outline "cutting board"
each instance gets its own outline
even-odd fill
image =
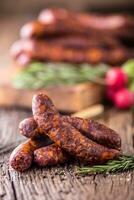
[[[16,106],[20,107],[31,108],[31,103],[33,95],[38,93],[42,93],[42,92],[46,94],[51,98],[58,109],[58,110],[71,113],[79,111],[83,109],[101,101],[103,94],[102,96],[103,91],[103,87],[97,84],[90,83],[86,83],[78,84],[71,86],[54,86],[39,90],[35,90],[17,89],[12,86],[12,77],[14,73],[14,68],[10,67],[11,68],[0,69],[0,106],[8,106],[6,107],[12,106]]]

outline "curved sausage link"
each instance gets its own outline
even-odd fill
[[[13,169],[17,170],[15,171],[23,172],[31,167],[33,160],[33,156],[34,150],[35,150],[41,147],[48,145],[49,144],[45,141],[47,140],[38,140],[30,139],[25,142],[21,144],[13,150],[13,151],[10,157],[9,162],[9,163]]]
[[[37,21],[34,21],[27,24],[22,27],[21,32],[21,37],[23,38],[40,37],[48,35],[63,34],[67,33],[69,34],[76,33],[80,33],[85,35],[94,34],[99,31],[99,34],[103,35],[106,34],[116,37],[122,38],[127,38],[134,29],[134,25],[133,18],[123,15],[109,15],[105,16],[101,15],[86,14],[80,13],[74,13],[64,9],[46,9],[41,12],[39,16]],[[121,31],[124,30],[123,32]]]
[[[113,130],[102,124],[90,119],[84,119],[77,117],[63,116],[63,121],[65,121],[69,123],[86,136],[96,142],[103,145],[108,147],[111,148],[120,149],[121,147],[121,139],[119,135]]]
[[[11,54],[12,56],[15,60],[23,63],[22,59],[25,54],[26,63],[31,60],[35,60],[33,59],[44,61],[62,62],[77,63],[83,63],[85,62],[94,64],[96,63],[103,62],[112,64],[116,63],[121,63],[125,60],[130,57],[130,53],[124,48],[120,47],[112,48],[114,47],[111,47],[108,52],[107,49],[101,48],[103,47],[92,46],[85,49],[81,50],[74,48],[65,48],[65,47],[60,45],[60,44],[55,45],[54,43],[50,43],[45,41],[38,40],[34,40],[30,39],[32,40],[21,40],[17,42],[12,46],[11,50]],[[132,53],[133,55],[133,50]]]

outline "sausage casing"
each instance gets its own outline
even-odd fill
[[[84,62],[95,64],[101,62],[112,64],[122,63],[134,54],[132,50],[131,55],[128,49],[118,46],[114,48],[110,46],[110,49],[105,48],[101,45],[102,46],[94,46],[96,45],[86,48],[82,49],[76,48],[66,48],[60,44],[55,45],[55,44],[40,40],[22,40],[17,42],[12,46],[11,50],[11,54],[13,58],[17,61],[18,59],[20,64],[27,63],[27,62],[32,60],[47,61],[59,62],[80,63],[86,63]],[[24,56],[25,54],[25,62],[20,60],[24,57],[22,57],[22,55]]]
[[[54,144],[44,147],[38,149],[34,151],[34,162],[39,166],[45,167],[48,166],[52,166],[65,163],[66,162],[69,160],[69,157],[61,148]]]
[[[47,143],[45,140],[38,140],[30,139],[25,142],[21,144],[13,150],[12,154],[11,155],[9,161],[9,165],[10,163],[11,167],[17,171],[22,172],[30,168],[32,164],[33,160],[33,156],[34,150],[35,150],[48,144]]]
[[[113,130],[102,124],[90,119],[84,119],[77,117],[63,116],[63,121],[64,121],[68,122],[78,130],[84,134],[86,136],[96,142],[103,145],[108,147],[111,148],[120,149],[121,147],[121,139],[119,135]]]

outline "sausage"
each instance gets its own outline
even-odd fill
[[[68,161],[69,159],[69,155],[62,150],[61,149],[61,148],[54,144],[51,144],[51,145],[44,147],[38,149],[34,151],[34,161],[37,165],[42,167],[58,165],[58,164],[62,164]]]
[[[20,31],[20,37],[23,38],[32,38],[41,37],[45,34],[43,33],[46,32],[48,33],[46,34],[50,34],[51,32],[52,31],[51,29],[50,33],[49,32],[48,30],[45,31],[45,27],[46,28],[43,24],[38,21],[33,21],[29,22],[22,27]]]
[[[112,64],[118,64],[123,62],[131,56],[134,52],[130,54],[129,53],[126,49],[121,47],[113,48],[112,48],[108,50],[104,48],[100,47],[90,47],[82,50],[73,48],[66,48],[60,45],[55,45],[54,43],[50,43],[40,40],[21,40],[23,41],[19,41],[13,45],[11,49],[11,53],[12,57],[16,60],[20,60],[19,58],[22,54],[27,56],[30,60],[35,60],[46,61],[59,62],[80,63],[85,63],[85,62],[94,64],[102,62]]]
[[[50,139],[58,146],[62,148],[65,152],[67,152],[75,157],[79,160],[84,162],[88,164],[103,163],[111,159],[113,159],[119,156],[120,155],[120,151],[113,149],[109,149],[103,146],[96,143],[84,136],[76,129],[69,124],[60,120],[59,114],[55,114],[51,112],[47,102],[48,101],[48,97],[47,96],[43,94],[38,94],[40,95],[35,95],[33,98],[32,105],[33,115],[36,122],[37,122],[40,129],[45,134],[47,134]],[[47,123],[51,121],[51,124]]]
[[[59,45],[66,48],[70,48],[74,49],[79,48],[82,50],[87,49],[92,47],[96,47],[104,49],[108,49],[115,48],[121,46],[120,42],[114,38],[105,37],[101,37],[99,38],[94,36],[90,37],[90,36],[88,37],[76,34],[74,35],[68,35],[56,37],[51,37],[46,39],[48,43],[49,44],[54,43],[56,47],[58,45]],[[45,42],[45,39],[44,40]]]
[[[104,125],[97,122],[93,120],[88,120],[76,117],[65,116],[61,116],[63,122],[66,122],[70,124],[78,130],[84,135],[90,139],[96,142],[109,148],[111,148],[119,150],[121,149],[121,139],[119,135],[113,130],[109,128]],[[21,134],[29,138],[44,136],[44,133],[39,129],[37,124],[33,118],[32,117],[30,118],[24,119],[19,125],[19,129]]]
[[[120,46],[121,48],[121,44],[117,39],[108,37],[100,37],[100,38],[93,36],[92,37],[88,36],[88,37],[77,34],[73,35],[59,35],[55,37],[48,37],[40,39],[34,39],[37,41],[45,42],[45,45],[50,45],[55,44],[55,46],[61,46],[65,48],[73,48],[71,49],[81,48],[81,50],[86,49],[93,47],[99,47],[104,49],[108,49],[115,48]]]
[[[50,143],[47,141],[42,139],[41,141],[40,139],[38,140],[30,139],[25,142],[21,144],[13,150],[13,151],[10,157],[9,162],[10,166],[17,171],[22,172],[23,172],[31,167],[33,160],[33,156],[34,150],[35,150],[41,147],[48,145]]]
[[[27,118],[21,121],[19,125],[19,130],[22,135],[28,138],[32,138],[36,137],[36,138],[41,135],[42,135],[42,134],[39,129],[38,126],[38,125],[34,119],[33,118],[32,116],[31,118]]]
[[[26,24],[21,28],[20,33],[20,37],[23,38],[41,38],[47,36],[55,36],[59,34],[63,34],[61,35],[68,34],[75,34],[77,33],[89,35],[85,32],[87,32],[87,30],[81,29],[81,25],[76,26],[77,23],[78,22],[73,19],[70,18],[69,20],[67,19],[62,19],[58,20],[54,19],[54,21],[51,17],[51,23],[49,19],[49,23],[43,22],[39,19],[39,20],[32,21]]]
[[[28,45],[31,41],[31,47],[33,43],[33,49],[34,47],[34,43],[43,43],[43,44],[48,46],[50,45],[61,46],[61,47],[74,49],[79,48],[82,50],[95,47],[97,48],[108,49],[106,50],[111,49],[119,47],[122,47],[120,42],[117,39],[108,37],[103,37],[103,36],[99,38],[95,36],[90,37],[83,36],[76,34],[74,35],[61,35],[54,37],[48,37],[40,39],[34,39],[21,40],[17,42],[15,42],[12,48],[12,52],[14,52],[14,54],[18,54],[18,50],[20,52],[23,46],[24,46],[26,43],[28,47]],[[26,48],[25,46],[24,50]]]
[[[43,138],[51,144],[52,142],[47,135],[44,135],[44,131],[43,133],[39,128],[38,125],[34,119],[33,117],[29,117],[31,118],[26,118],[19,123],[19,130],[20,134],[21,134],[26,137],[29,138],[31,138],[35,140],[38,139]]]
[[[113,14],[109,15],[99,15],[91,13],[84,13],[76,12],[65,9],[56,9],[50,8],[52,9],[45,9],[42,11],[40,13],[38,18],[40,22],[41,22],[44,24],[53,24],[55,20],[56,21],[64,23],[66,21],[73,20],[71,19],[75,20],[75,23],[79,23],[80,24],[84,26],[82,27],[98,30],[106,30],[115,31],[124,27],[128,28],[134,28],[134,26],[133,17],[126,15],[119,15]],[[112,24],[111,22],[112,20]]]
[[[118,157],[120,154],[121,153],[117,150],[113,149],[109,149],[103,146],[96,143],[82,135],[79,131],[66,123],[64,123],[58,128],[53,128],[51,131],[47,132],[47,134],[50,138],[53,141],[59,146],[63,149],[70,154],[74,156],[79,160],[86,163],[91,165],[99,163],[104,163],[109,160]]]
[[[80,34],[84,32],[85,31],[77,30],[79,29],[74,26],[73,27],[74,22],[74,20],[72,25],[70,22],[71,21],[67,21],[66,25],[61,23],[57,23],[57,22],[50,24],[44,24],[41,22],[37,20],[26,23],[21,29],[20,32],[20,37],[24,39],[31,38],[43,38],[47,36],[57,36],[59,34],[63,34],[61,35],[73,33],[74,34],[80,33]]]
[[[79,118],[77,117],[63,116],[59,115],[60,119],[61,120],[68,123],[84,134],[86,136],[96,142],[110,148],[120,149],[121,147],[121,139],[119,135],[113,130],[109,128],[104,125],[93,120]],[[19,126],[20,131],[22,134],[23,135],[27,137],[32,137],[38,134],[39,135],[41,135],[45,134],[40,132],[42,131],[37,129],[39,129],[37,124],[33,118],[29,118],[22,121]],[[49,112],[53,113],[57,115],[58,113],[58,112],[50,99],[46,96],[45,97],[44,105],[46,105],[49,110]]]
[[[69,123],[86,136],[96,142],[110,148],[119,149],[120,151],[121,145],[121,139],[119,135],[113,130],[109,128],[102,124],[90,119],[84,119],[77,117],[63,116],[63,121],[65,121]]]
[[[111,35],[115,37],[125,37],[129,38],[130,33],[134,32],[134,24],[133,20],[134,19],[129,16],[121,15],[98,15],[92,14],[74,13],[66,10],[60,9],[49,9],[42,11],[39,16],[37,21],[34,21],[23,26],[20,34],[22,38],[40,37],[49,35],[53,35],[61,33],[63,34],[67,33],[69,34],[76,33],[85,34],[83,35],[96,34],[97,31],[98,33],[102,35]]]

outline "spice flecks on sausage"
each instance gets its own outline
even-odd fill
[[[39,166],[45,167],[46,166],[52,166],[65,163],[65,162],[69,160],[69,157],[61,148],[54,144],[44,147],[38,149],[34,151],[34,162]]]
[[[119,135],[113,130],[106,126],[93,120],[89,119],[84,119],[76,117],[64,116],[63,115],[63,120],[69,123],[81,132],[86,136],[96,142],[110,148],[120,149],[121,147],[121,139]]]
[[[30,139],[25,142],[21,144],[13,150],[12,154],[11,155],[9,161],[9,165],[10,163],[11,167],[17,171],[22,172],[30,168],[32,164],[33,159],[33,155],[34,151],[35,150],[46,145],[47,145],[45,140],[36,140]]]
[[[38,129],[38,125],[34,119],[33,118],[32,116],[31,118],[27,118],[20,122],[19,127],[20,133],[25,136],[29,138],[31,138],[38,135],[39,131]]]
[[[120,154],[119,150],[109,149],[92,141],[81,134],[81,133],[71,126],[65,123],[58,128],[55,128],[50,131],[47,133],[51,140],[53,141],[59,146],[63,149],[70,154],[74,156],[81,161],[91,165],[97,163],[104,163],[109,160],[118,157]]]

